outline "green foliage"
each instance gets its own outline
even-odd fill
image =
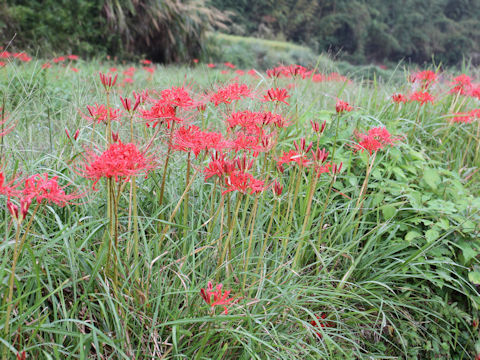
[[[336,0],[322,1],[290,0],[246,2],[211,0],[213,5],[225,10],[230,10],[238,14],[233,18],[236,24],[229,29],[232,33],[253,35],[273,39],[283,39],[305,44],[318,51],[329,51],[355,63],[363,63],[367,61],[385,62],[405,59],[420,63],[430,61],[434,55],[436,60],[448,64],[457,64],[465,57],[471,57],[480,51],[479,43],[480,35],[478,20],[480,13],[480,3],[472,0],[432,0],[428,1],[418,0],[397,1],[393,0]]]
[[[74,53],[84,56],[98,56],[106,53],[124,58],[144,56],[158,62],[173,62],[185,61],[200,54],[203,46],[205,33],[213,24],[218,28],[223,28],[223,22],[228,18],[215,9],[210,9],[200,0],[193,0],[182,2],[171,0],[164,1],[154,0],[107,0],[103,1],[81,0],[48,0],[40,2],[32,0],[8,0],[6,4],[0,5],[0,27],[3,31],[2,44],[6,45],[13,39],[13,48],[31,51],[47,57],[60,53]]]

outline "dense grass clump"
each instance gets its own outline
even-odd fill
[[[226,64],[196,64],[192,67],[161,67],[144,60],[141,65],[85,62],[73,56],[48,62],[11,55],[0,71],[2,181],[0,188],[4,210],[0,220],[2,235],[0,333],[3,358],[40,359],[142,359],[161,358],[210,359],[439,359],[471,359],[479,353],[478,313],[480,193],[479,178],[480,154],[478,88],[470,76],[429,71],[406,74],[402,84],[385,80],[367,81],[333,72],[327,62],[308,69],[298,65],[274,67],[265,72]]]

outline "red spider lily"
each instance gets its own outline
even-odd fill
[[[417,91],[410,95],[410,99],[409,99],[411,102],[414,101],[418,102],[421,106],[429,102],[433,104],[434,99],[432,95],[431,94],[427,92]]]
[[[263,149],[260,145],[261,135],[252,135],[246,134],[242,132],[235,133],[235,138],[232,140],[230,145],[232,149],[236,152],[243,150],[248,151],[252,151],[257,153]]]
[[[469,123],[473,122],[473,118],[474,119],[471,114],[472,113],[455,113],[451,119],[450,120],[451,123]]]
[[[72,67],[71,66],[70,70],[77,73],[79,72],[79,69]]]
[[[335,163],[332,164],[332,174],[337,175],[340,173],[343,165],[343,162],[339,162],[341,163],[338,165]]]
[[[55,63],[57,63],[65,61],[67,59],[63,56],[59,56],[61,57],[54,58],[52,61]]]
[[[207,67],[211,68],[215,68],[216,66],[216,65],[212,63],[208,63],[210,64],[207,64]]]
[[[0,67],[5,67],[7,64],[4,62],[0,61]]]
[[[236,165],[234,160],[226,159],[224,154],[218,154],[218,153],[211,156],[211,160],[207,167],[204,170],[205,180],[209,179],[210,177],[217,176],[221,178],[228,175],[236,169]]]
[[[452,93],[463,95],[467,95],[467,93],[471,90],[472,86],[472,82],[470,77],[469,76],[465,74],[461,74],[453,79],[452,86],[453,86],[450,90],[449,92]]]
[[[240,100],[242,98],[253,97],[252,91],[251,91],[246,84],[232,83],[222,88],[218,89],[218,91],[210,96],[210,101],[214,103],[215,107],[222,103],[229,104],[236,100]]]
[[[98,181],[103,177],[110,178],[114,178],[116,182],[124,181],[128,181],[131,176],[135,176],[141,174],[146,174],[156,166],[154,158],[138,150],[135,144],[131,143],[124,144],[120,141],[111,144],[107,150],[100,155],[97,155],[91,152],[87,153],[87,162],[81,171],[81,175],[89,179],[94,180],[93,189]]]
[[[18,187],[18,184],[14,185],[16,179],[10,180],[9,182],[5,183],[5,178],[4,174],[0,170],[0,193],[1,195],[5,195],[9,197],[12,196],[18,196],[19,192],[16,188]]]
[[[99,105],[97,103],[93,106],[87,105],[87,109],[90,116],[85,114],[81,113],[81,116],[85,119],[91,121],[95,123],[107,123],[109,117],[111,121],[119,121],[122,115],[122,113],[120,109],[109,108],[108,111],[105,105]]]
[[[275,68],[267,70],[267,76],[272,78],[289,77],[296,76],[300,75],[303,78],[305,78],[307,74],[307,69],[302,66],[298,65],[290,65],[288,66],[279,66]]]
[[[183,120],[176,116],[176,107],[164,103],[160,100],[153,105],[150,110],[141,110],[142,116],[147,122],[147,126],[156,127],[160,123],[166,122],[169,128],[171,121],[180,122]]]
[[[353,108],[348,104],[350,103],[341,100],[337,100],[336,107],[335,107],[337,114],[340,114],[344,112],[349,112],[353,110]]]
[[[173,88],[162,90],[161,93],[161,100],[165,103],[177,107],[185,109],[190,109],[188,108],[196,107],[196,104],[191,97],[189,93],[185,87],[171,87]]]
[[[193,58],[193,63],[197,64],[199,61],[199,60],[195,58],[194,60]]]
[[[120,99],[123,106],[126,111],[130,113],[133,112],[135,112],[141,102],[141,96],[136,96],[135,98],[135,102],[133,106],[131,100],[128,98],[124,98],[121,96],[120,95]]]
[[[306,155],[301,153],[294,150],[291,150],[287,152],[284,152],[277,162],[277,165],[281,171],[282,172],[283,168],[282,164],[294,162],[303,167],[307,167],[311,165],[311,161]]]
[[[317,122],[312,122],[314,121],[310,120],[310,123],[312,127],[312,130],[316,133],[324,134],[323,133],[326,127],[326,119],[321,125]]]
[[[323,328],[328,327],[335,327],[335,324],[331,322],[326,322],[322,321],[325,320],[327,316],[324,312],[320,316],[316,315],[316,320],[314,320],[310,321],[310,324],[314,327],[319,327]],[[320,339],[322,338],[322,334],[320,332],[316,332],[317,337]]]
[[[241,70],[236,70],[235,73],[240,76],[244,76],[245,75],[245,71]]]
[[[400,93],[396,93],[398,94],[393,94],[392,97],[393,102],[397,103],[406,103],[408,100],[406,96]]]
[[[232,129],[238,126],[243,129],[252,134],[259,134],[262,127],[268,125],[274,125],[279,128],[285,127],[289,125],[281,115],[276,114],[269,112],[252,112],[247,110],[244,111],[233,113],[226,120],[229,129]]]
[[[300,151],[306,154],[307,153],[310,151],[313,145],[313,142],[311,142],[307,146],[305,138],[301,138],[300,141],[300,145],[298,145],[296,141],[293,141],[293,143],[297,151]]]
[[[49,175],[46,173],[42,174],[36,174],[24,180],[24,188],[22,192],[24,199],[31,200],[35,199],[37,203],[41,203],[44,200],[55,204],[62,207],[69,203],[72,199],[77,199],[83,195],[76,194],[65,194],[64,187],[60,187],[57,181],[58,177],[56,176],[49,179]]]
[[[234,170],[230,175],[226,177],[224,182],[227,189],[223,191],[222,194],[223,195],[229,192],[238,191],[244,194],[250,194],[259,193],[265,190],[264,181],[256,179],[249,173],[244,172],[239,170]]]
[[[130,78],[134,76],[136,70],[135,67],[129,67],[129,68],[125,70],[122,72],[125,76]]]
[[[118,71],[118,69],[114,67],[113,67],[109,69],[109,73],[110,72],[114,73]]]
[[[143,65],[148,65],[152,64],[152,61],[145,59],[144,59],[140,61]]]
[[[262,102],[267,102],[271,101],[272,102],[276,101],[285,103],[286,105],[290,105],[284,100],[291,96],[288,94],[286,89],[282,89],[276,88],[277,89],[272,88],[267,91],[267,95],[264,95],[264,100],[263,98]]]
[[[41,68],[44,69],[46,69],[51,68],[51,64],[47,62],[48,63],[44,63]]]
[[[197,158],[201,151],[209,151],[210,149],[214,149],[218,152],[220,152],[229,145],[221,133],[201,131],[197,126],[189,126],[185,127],[182,127],[177,130],[174,135],[172,147],[176,150],[188,152],[192,151]]]
[[[428,88],[437,80],[437,76],[436,73],[430,70],[427,70],[415,73],[414,73],[410,76],[410,80],[412,83],[419,82],[422,84],[422,89],[426,90]]]
[[[251,69],[246,73],[249,75],[255,78],[257,78],[259,76],[256,70],[255,69]]]
[[[360,142],[354,146],[354,151],[362,150],[361,151],[367,150],[370,155],[378,150],[382,149],[386,146],[392,146],[401,139],[399,137],[395,138],[390,134],[386,128],[382,127],[375,127],[370,129],[367,134],[358,133],[354,134],[360,139]]]
[[[77,139],[79,135],[79,130],[78,128],[74,134],[73,139],[76,140],[77,140]],[[71,139],[70,134],[68,130],[68,129],[65,128],[65,132],[66,134],[68,139]]]
[[[78,60],[79,58],[79,56],[75,55],[69,55],[66,57],[70,60],[75,61],[73,60]]]
[[[275,180],[273,184],[272,190],[274,194],[274,195],[278,196],[282,196],[281,195],[283,191],[283,185],[278,182]]]
[[[228,298],[232,290],[222,291],[223,285],[220,283],[216,285],[215,290],[213,287],[212,282],[209,281],[206,289],[202,288],[200,291],[200,295],[204,300],[210,306],[212,310],[217,306],[223,306],[225,315],[228,314],[228,306],[231,305],[235,298]]]
[[[28,56],[25,52],[21,52],[19,53],[15,53],[10,55],[17,59],[23,62],[28,62],[32,60],[32,58]]]
[[[115,84],[117,80],[117,76],[119,75],[115,75],[112,79],[112,75],[110,74],[104,74],[100,72],[99,73],[100,79],[103,86],[106,92],[109,92],[111,89]]]
[[[235,65],[229,62],[225,62],[224,65],[224,66],[228,67],[232,69],[235,69]]]
[[[153,67],[143,67],[143,70],[147,71],[148,73],[153,74],[155,72],[155,68]]]
[[[224,75],[228,74],[229,72],[229,70],[221,70],[220,73]]]
[[[11,53],[5,50],[6,51],[1,51],[0,54],[0,59],[7,59],[11,57]]]

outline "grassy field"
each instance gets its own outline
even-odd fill
[[[283,67],[268,72],[233,69],[222,64],[199,64],[183,67],[59,59],[48,63],[35,59],[23,63],[12,57],[0,70],[1,152],[3,182],[0,187],[4,209],[2,213],[0,337],[3,359],[257,359],[472,359],[480,352],[479,323],[480,140],[477,85],[458,73],[397,71],[390,77],[366,81],[349,74],[338,75],[321,63],[317,68]]]

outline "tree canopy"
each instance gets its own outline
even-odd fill
[[[307,45],[318,51],[329,51],[335,54],[339,53],[348,60],[355,62],[375,61],[379,62],[387,60],[396,61],[403,59],[419,62],[430,61],[434,55],[436,60],[449,64],[457,63],[465,57],[474,57],[479,51],[480,29],[479,25],[480,11],[480,2],[475,0],[294,0],[211,0],[212,5],[222,10],[234,11],[233,25],[229,27],[231,33],[245,34],[274,39],[283,39]]]

